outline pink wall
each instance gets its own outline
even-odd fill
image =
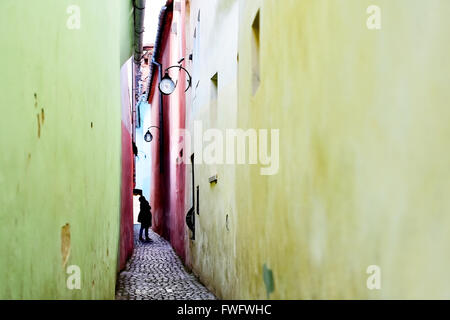
[[[151,170],[152,171],[150,184],[150,202],[153,220],[152,225],[152,229],[162,236],[164,232],[164,201],[165,191],[163,188],[163,176],[160,172],[160,130],[155,129],[152,132],[154,138],[151,144],[152,159]],[[151,109],[151,125],[160,127],[159,116],[159,112],[160,106],[158,93],[153,95],[152,101],[150,99]],[[153,76],[157,77],[158,73],[156,69]]]
[[[124,269],[127,261],[132,254],[134,245],[133,238],[133,187],[133,166],[134,158],[132,148],[132,131],[131,109],[129,96],[127,68],[126,64],[122,67],[121,76],[121,90],[122,110],[121,133],[121,146],[122,150],[121,173],[121,189],[120,212],[120,233],[119,256],[119,270]]]
[[[120,270],[124,269],[127,260],[132,255],[133,249],[133,194],[132,196],[133,188],[133,157],[131,139],[131,134],[122,121],[122,162],[121,185],[121,211],[120,234],[120,247],[119,268]]]
[[[183,72],[179,73],[176,69],[172,69],[171,75],[174,80],[178,79],[179,86],[171,96],[163,96],[163,173],[160,172],[158,146],[159,140],[155,139],[152,146],[153,158],[152,172],[151,199],[152,211],[154,215],[154,230],[170,241],[177,254],[185,261],[187,255],[186,250],[187,234],[185,220],[186,213],[184,204],[185,194],[185,165],[179,161],[180,152],[183,148],[180,138],[177,134],[178,130],[185,128],[185,97],[184,90],[185,76]],[[184,4],[177,10],[168,14],[162,38],[159,56],[156,60],[162,64],[163,72],[168,66],[176,65],[178,60],[185,56],[185,47],[180,48],[180,43],[184,43],[184,31],[181,32],[183,39],[180,41],[180,32],[175,33],[172,27],[184,29],[184,24],[181,19],[181,15],[184,14]],[[158,77],[157,70],[153,70],[156,72],[150,97],[150,102],[152,106],[152,125],[159,125],[159,102]]]

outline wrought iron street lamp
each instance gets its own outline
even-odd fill
[[[144,136],[144,140],[147,142],[151,142],[153,140],[153,136],[150,131],[151,128],[156,128],[160,129],[160,128],[156,126],[152,126],[148,128],[148,130]]]
[[[165,71],[165,75],[161,80],[159,84],[159,89],[161,93],[165,95],[169,95],[173,93],[175,90],[177,86],[178,82],[174,82],[170,76],[168,71],[173,68],[178,68],[180,72],[182,70],[186,73],[188,77],[187,82],[188,80],[188,85],[185,91],[186,92],[191,87],[192,83],[192,78],[190,74],[185,68],[180,65],[169,66]]]

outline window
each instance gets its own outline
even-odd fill
[[[217,124],[217,119],[218,99],[218,73],[215,73],[213,77],[211,78],[210,105],[210,125],[212,126],[216,126]]]
[[[197,186],[196,192],[197,198],[196,207],[197,205],[196,211],[197,215],[200,215],[199,208],[199,186]]]
[[[196,26],[194,30],[193,38],[193,55],[192,59],[193,67],[193,83],[195,83],[194,92],[194,100],[197,92],[197,88],[199,84],[200,80],[198,74],[199,76],[200,48],[200,11],[198,11]]]
[[[252,48],[252,94],[255,95],[260,85],[260,13],[259,9],[253,21],[252,28],[252,44],[251,42]]]

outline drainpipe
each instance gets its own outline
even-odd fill
[[[160,173],[164,172],[163,171],[163,166],[164,152],[163,148],[164,144],[164,136],[163,113],[163,95],[159,92],[158,87],[159,83],[163,77],[163,68],[161,63],[156,60],[160,58],[158,58],[161,52],[161,46],[164,29],[166,20],[166,16],[168,11],[168,6],[172,2],[168,0],[165,5],[161,9],[159,17],[159,22],[157,35],[155,40],[155,44],[154,51],[152,59],[152,67],[150,71],[149,82],[147,96],[146,100],[148,101],[151,89],[154,79],[154,68],[157,67],[158,69],[158,79],[155,90],[159,93],[159,125],[160,137],[159,141]]]
[[[146,0],[134,0],[134,28],[135,26],[134,34],[135,32],[134,39],[134,60],[136,65],[139,67],[143,56],[143,40],[144,26],[145,12]]]
[[[134,52],[133,75],[134,76],[132,114],[132,140],[133,146],[135,146],[136,138],[136,104],[141,94],[141,86],[138,85],[141,79],[141,62],[143,55],[143,46],[144,26],[145,12],[146,0],[133,0],[134,14]],[[134,155],[133,160],[133,183],[136,184],[136,158]]]
[[[160,143],[160,171],[162,174],[163,170],[163,148],[164,144],[163,125],[163,96],[160,92],[159,95],[159,113]],[[157,67],[159,72],[158,75],[158,83],[157,81],[158,85],[163,77],[162,73],[163,73],[162,69],[162,65],[153,58],[152,60],[152,64]]]
[[[135,84],[134,99],[134,103],[133,110],[135,113],[135,103],[139,100],[141,93],[141,88],[139,85],[141,78],[141,63],[143,56],[143,44],[144,28],[145,10],[146,0],[133,0],[134,14],[134,78]]]

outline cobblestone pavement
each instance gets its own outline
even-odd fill
[[[198,280],[194,275],[187,272],[184,268],[182,263],[168,242],[155,233],[149,230],[149,236],[153,241],[146,243],[138,241],[139,225],[135,225],[134,230],[135,249],[131,259],[127,262],[126,269],[119,274],[116,290],[116,299],[121,300],[205,300],[216,299],[214,295],[207,290]]]

